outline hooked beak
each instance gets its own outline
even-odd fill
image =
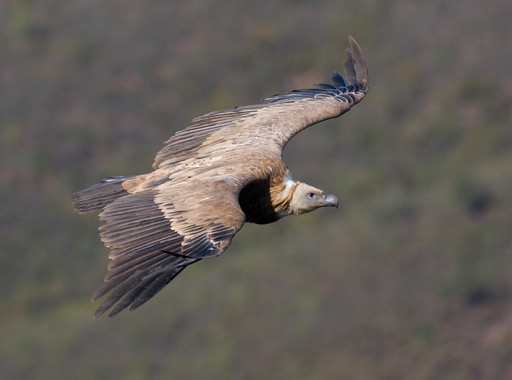
[[[325,194],[324,192],[323,197],[323,201],[325,205],[325,207],[334,207],[338,208],[338,200],[334,195],[330,194]]]

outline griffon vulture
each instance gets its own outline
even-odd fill
[[[96,318],[112,307],[111,317],[129,306],[131,311],[145,303],[189,265],[203,259],[217,256],[224,252],[245,222],[264,224],[274,222],[285,216],[303,214],[321,207],[338,207],[338,201],[336,197],[304,183],[294,181],[282,158],[283,148],[294,135],[307,127],[324,120],[337,117],[348,111],[364,97],[368,90],[368,74],[364,55],[355,40],[348,36],[350,49],[346,49],[347,58],[344,66],[347,80],[337,72],[332,73],[332,84],[320,84],[317,88],[292,91],[267,98],[265,103],[209,113],[193,120],[190,126],[171,137],[157,154],[151,174],[111,177],[72,196],[75,208],[80,214],[103,209],[99,216],[104,223],[100,228],[101,239],[110,250],[110,261],[104,283],[92,297],[93,301],[109,292],[94,314]]]

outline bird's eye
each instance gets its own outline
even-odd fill
[[[315,195],[315,194],[310,192],[310,193],[307,194],[307,198],[309,199],[313,199]]]

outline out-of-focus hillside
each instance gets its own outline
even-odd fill
[[[495,379],[512,377],[512,36],[512,2],[503,0],[403,1],[206,1],[127,1],[101,2],[45,0],[0,2],[0,242],[0,378],[103,379],[223,379],[227,378],[372,379]],[[368,58],[371,90],[367,98],[348,114],[305,131],[288,144],[284,157],[295,177],[338,195],[342,202],[339,210],[322,210],[267,226],[246,225],[223,256],[191,267],[142,308],[110,319],[91,320],[95,306],[88,299],[101,283],[109,260],[97,234],[98,216],[79,216],[72,211],[69,195],[110,175],[137,174],[151,170],[152,159],[169,135],[186,126],[191,118],[213,110],[260,102],[266,96],[327,81],[332,70],[341,70],[349,33],[357,39]]]

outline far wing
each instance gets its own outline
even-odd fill
[[[99,217],[107,222],[101,227],[101,237],[106,246],[111,248],[109,270],[105,277],[105,284],[92,296],[94,300],[110,292],[93,316],[97,317],[113,306],[111,317],[129,306],[131,310],[137,308],[156,294],[187,266],[204,258],[220,255],[229,245],[233,237],[243,225],[245,216],[239,206],[237,189],[229,187],[225,182],[209,182],[189,184],[183,182],[175,184],[171,181],[151,190],[147,190],[122,197],[107,206]],[[211,195],[222,193],[220,198]]]
[[[347,80],[340,74],[336,72],[332,75],[333,84],[321,84],[318,88],[293,91],[268,98],[265,104],[240,107],[229,110],[216,111],[194,119],[190,126],[171,137],[157,155],[154,164],[154,168],[165,168],[193,157],[200,157],[202,153],[212,158],[219,149],[224,152],[229,150],[231,154],[243,152],[249,147],[257,147],[281,156],[282,150],[291,137],[303,129],[321,121],[339,116],[348,111],[364,97],[368,90],[368,74],[365,58],[357,42],[350,35],[348,39],[350,48],[346,50],[347,58],[345,65]]]

